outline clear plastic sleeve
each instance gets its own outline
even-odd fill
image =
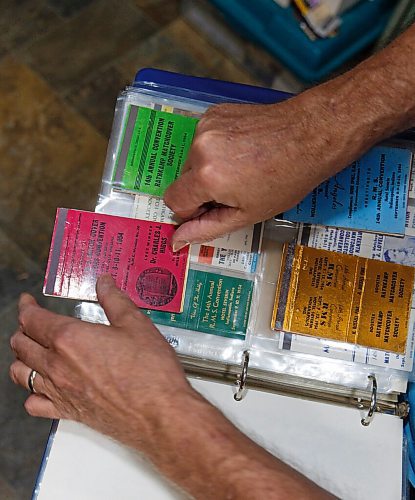
[[[299,350],[300,341],[271,329],[271,318],[283,244],[297,238],[298,225],[285,221],[271,220],[266,224],[260,253],[254,271],[221,269],[190,262],[190,269],[235,277],[253,283],[250,312],[245,333],[238,338],[234,338],[160,324],[160,330],[167,340],[181,355],[228,364],[240,365],[243,353],[248,348],[250,352],[250,366],[266,372],[307,379],[312,383],[329,383],[360,390],[367,390],[367,378],[370,373],[376,375],[379,393],[389,394],[405,392],[409,372],[412,367],[408,360],[401,366],[403,360],[380,360],[380,355],[368,349],[358,352],[358,347],[321,339],[312,339],[313,343]],[[134,195],[114,189],[112,181],[120,142],[122,137],[128,106],[132,104],[147,107],[187,113],[200,116],[211,104],[221,101],[217,96],[178,92],[174,89],[161,88],[149,84],[138,88],[128,88],[120,96],[117,102],[113,127],[109,144],[101,191],[99,195],[96,211],[104,213],[129,217],[134,217]],[[76,308],[76,315],[83,320],[104,323],[108,322],[99,304],[81,303]],[[408,359],[413,357],[413,335],[408,342]]]

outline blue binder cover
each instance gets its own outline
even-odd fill
[[[216,95],[222,101],[227,100],[231,101],[234,100],[262,104],[269,104],[283,101],[293,96],[293,94],[277,90],[249,85],[187,75],[151,68],[143,68],[137,72],[133,85],[136,87],[149,87],[161,92],[165,92],[171,95],[175,95],[191,97],[197,99],[199,94],[203,94],[203,101],[210,95],[213,103]]]

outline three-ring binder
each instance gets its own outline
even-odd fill
[[[249,350],[245,350],[243,353],[243,357],[242,370],[240,374],[237,378],[236,384],[237,386],[237,390],[234,396],[235,401],[241,401],[245,397],[247,390],[246,384],[247,380],[249,361]]]
[[[373,420],[376,411],[405,417],[409,410],[408,404],[399,400],[400,394],[405,391],[406,372],[392,363],[380,364],[379,358],[373,360],[377,363],[363,362],[352,357],[330,357],[325,346],[320,346],[319,357],[312,354],[306,359],[302,352],[294,350],[288,335],[277,337],[273,331],[261,332],[266,329],[256,318],[266,319],[259,309],[260,302],[268,304],[263,299],[275,293],[275,284],[269,275],[276,272],[272,265],[270,273],[266,275],[264,262],[271,262],[278,254],[264,251],[258,259],[263,268],[263,274],[258,273],[251,281],[257,306],[252,313],[253,321],[243,338],[237,338],[231,334],[212,336],[206,339],[191,332],[192,328],[184,329],[170,325],[164,330],[160,329],[175,349],[188,374],[200,378],[212,379],[225,382],[234,387],[233,398],[239,402],[246,396],[248,388],[264,390],[281,394],[351,407],[364,411],[366,416],[360,420],[365,427]],[[116,190],[112,192],[113,161],[122,128],[122,117],[129,104],[138,102],[142,106],[167,103],[199,113],[209,105],[222,102],[272,103],[287,99],[291,95],[273,90],[194,77],[145,68],[137,74],[133,88],[128,89],[120,96],[109,146],[108,161],[99,200],[99,211],[105,213],[109,208],[114,209],[113,202],[121,211],[126,209],[125,200]],[[268,245],[279,248],[294,236],[297,225],[286,221],[270,219],[266,228]],[[83,313],[82,318],[88,320],[91,315]],[[369,374],[370,385],[366,384]]]
[[[299,397],[316,401],[350,407],[367,412],[365,417],[361,419],[361,423],[366,427],[372,422],[376,413],[383,413],[405,418],[409,412],[409,406],[407,402],[398,400],[396,395],[378,394],[376,377],[372,374],[368,377],[371,383],[369,389],[357,391],[339,386],[323,384],[320,389],[299,386],[296,377],[283,375],[278,373],[273,374],[249,365],[250,361],[250,350],[244,350],[241,354],[241,362],[237,364],[226,363],[204,359],[196,359],[192,357],[178,354],[188,376],[223,382],[237,387],[233,397],[237,401],[241,401],[247,394],[249,388],[271,392],[283,395]]]
[[[372,422],[377,406],[377,381],[375,375],[369,375],[368,378],[372,383],[372,387],[370,403],[368,412],[366,416],[367,417],[362,418],[360,423],[364,426],[368,426]]]

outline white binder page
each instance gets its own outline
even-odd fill
[[[234,402],[231,387],[218,383],[192,380],[194,387],[219,407],[238,426],[260,444],[322,486],[341,498],[353,500],[372,498],[379,500],[400,499],[402,474],[402,420],[392,416],[377,414],[369,427],[363,427],[360,423],[361,416],[358,410],[277,395],[250,389],[242,402]],[[39,478],[38,500],[112,500],[116,498],[124,500],[136,499],[167,500],[183,498],[181,494],[164,480],[141,458],[134,452],[91,430],[82,425],[61,420],[46,462],[43,478]]]

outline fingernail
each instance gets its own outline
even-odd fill
[[[189,242],[185,241],[177,241],[172,244],[172,248],[173,252],[177,252],[188,245],[189,245]]]
[[[108,288],[114,285],[114,280],[110,274],[104,274],[100,276],[99,276],[97,281],[97,285],[99,283],[100,288]]]
[[[29,294],[25,292],[22,292],[19,298],[19,303],[20,307],[33,304],[35,303],[34,298]]]

